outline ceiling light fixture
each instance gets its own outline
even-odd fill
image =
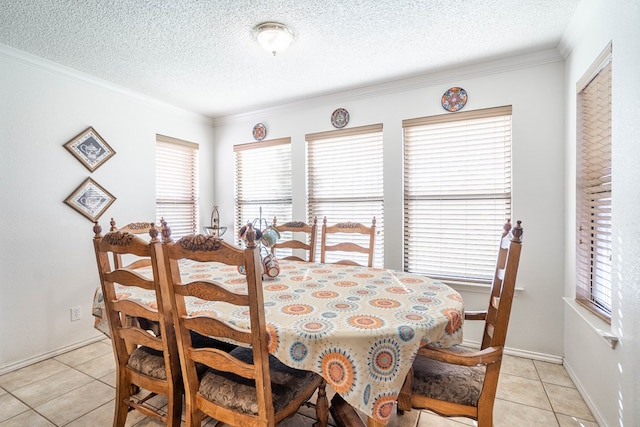
[[[273,22],[265,22],[254,26],[254,33],[257,41],[264,49],[270,52],[274,55],[287,49],[294,39],[294,33],[289,27],[284,24]]]

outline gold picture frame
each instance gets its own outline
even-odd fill
[[[63,146],[74,155],[89,171],[93,172],[110,158],[116,154],[112,148],[98,133],[93,127],[89,127],[69,141]]]
[[[64,202],[78,212],[93,222],[97,220],[108,208],[117,199],[100,185],[90,178],[88,178],[79,186],[66,198]]]

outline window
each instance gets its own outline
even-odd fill
[[[275,215],[280,224],[292,220],[292,197],[291,144],[290,138],[282,138],[262,142],[242,144],[234,146],[235,160],[235,237],[241,227],[247,223],[262,218],[262,224],[255,224],[260,229],[265,228],[265,224],[271,224]]]
[[[382,125],[373,125],[306,135],[307,147],[308,203],[309,222],[316,216],[321,227],[325,215],[329,224],[348,221],[358,222],[370,227],[374,215],[376,219],[376,235],[373,265],[381,268],[384,264],[383,170],[383,152]],[[355,261],[367,264],[366,254],[362,260],[351,256]],[[338,261],[327,254],[327,262]],[[351,240],[356,242],[355,236],[347,236]],[[368,241],[363,246],[368,246]]]
[[[478,282],[490,282],[493,277],[500,233],[505,222],[511,216],[511,106],[495,108],[407,120],[403,121],[404,135],[404,270],[453,281]]]
[[[577,90],[577,189],[576,193],[577,237],[576,255],[577,269],[576,300],[607,321],[611,319],[611,206],[612,189],[611,168],[611,46],[610,44],[578,83]]]
[[[198,144],[160,135],[156,136],[156,212],[157,218],[164,218],[168,223],[172,231],[172,238],[179,238],[185,235],[196,233],[198,229],[199,213],[198,152],[199,148]]]

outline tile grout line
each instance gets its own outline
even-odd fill
[[[572,415],[557,412],[554,408],[549,393],[545,385],[548,384],[563,388],[569,389],[576,388],[560,384],[543,381],[541,376],[539,367],[533,362],[533,367],[537,378],[537,382],[541,384],[546,398],[558,426],[561,425],[559,415],[568,416]],[[55,426],[60,427],[51,420],[39,412],[32,406],[15,395],[14,392],[30,385],[30,383],[17,389],[12,392],[3,387],[0,387],[5,393],[26,406],[28,409],[3,421],[1,424],[27,412],[32,411],[45,420]],[[101,379],[115,373],[112,371],[97,378],[93,375],[82,371],[73,366],[58,359],[55,356],[50,358],[64,366],[73,370],[80,374],[85,375],[93,381],[97,381],[111,388],[115,392],[115,387]],[[114,400],[110,400],[69,421],[62,425],[67,425],[74,422],[90,413],[110,404]],[[538,410],[543,410],[548,412],[548,410],[531,405],[503,398],[495,400],[500,400],[524,406]],[[417,427],[420,423],[421,418],[429,412],[419,409],[419,413],[412,427]],[[144,425],[149,421],[147,416],[136,423],[134,426],[140,426]],[[465,426],[468,425],[457,420],[451,420],[456,425]],[[314,420],[308,414],[299,414],[305,419]],[[38,380],[31,384],[46,380],[56,374],[54,374]],[[61,396],[56,396],[41,403],[45,403]],[[79,386],[61,395],[71,392],[82,386]],[[93,359],[104,356],[98,354]]]
[[[86,384],[80,385],[67,391],[64,393],[48,399],[42,402],[38,405],[33,406],[19,397],[14,392],[42,381],[46,381],[59,373],[55,373],[42,378],[34,382],[18,388],[13,391],[10,391],[3,387],[0,387],[7,394],[21,403],[25,405],[28,409],[13,416],[1,422],[3,423],[27,412],[32,411],[53,425],[59,427],[61,427],[36,409],[36,406],[44,404],[74,391],[81,387],[85,386]],[[53,360],[91,379],[87,384],[96,381],[100,382],[112,388],[115,393],[115,388],[109,384],[91,375],[81,371],[68,363],[59,360],[55,356],[44,360]],[[103,406],[104,404],[95,408],[64,424],[65,425],[75,421],[85,415]]]
[[[27,410],[19,413],[1,422],[0,424],[15,418],[28,412],[32,411],[53,425],[57,427],[57,425],[52,420],[48,418],[43,414],[38,411],[32,406],[15,395],[10,391],[3,388],[8,395],[17,400],[26,406]],[[15,390],[20,390],[20,388]]]
[[[533,366],[535,370],[541,384],[544,392],[552,411],[554,417],[558,426],[560,426],[560,420],[558,419],[558,415],[552,403],[548,392],[545,386],[539,371],[538,367],[534,360],[533,365]]]

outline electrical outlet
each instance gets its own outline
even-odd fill
[[[71,321],[76,321],[80,319],[81,317],[81,307],[79,306],[75,306],[70,309],[71,315]]]

